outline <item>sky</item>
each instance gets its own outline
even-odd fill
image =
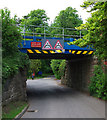
[[[67,7],[71,6],[72,8],[76,8],[77,12],[78,10],[79,17],[80,15],[84,23],[86,22],[85,18],[86,19],[91,15],[85,11],[87,10],[82,10],[84,9],[79,6],[83,3],[84,0],[0,0],[0,9],[2,9],[6,7],[11,11],[11,16],[12,18],[15,14],[16,15],[20,18],[21,18],[29,13],[30,13],[31,10],[42,9],[44,9],[45,10],[47,15],[50,19],[49,23],[50,21],[50,23],[54,21],[55,17],[58,15],[61,10],[65,10]]]

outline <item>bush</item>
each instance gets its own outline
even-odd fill
[[[64,76],[66,63],[66,60],[62,60],[61,64],[60,62],[59,70],[59,74],[61,77]]]
[[[65,65],[65,60],[51,60],[51,66],[54,74],[57,79],[62,79],[60,78],[64,75]]]
[[[94,68],[94,74],[92,78],[91,77],[91,81],[89,85],[90,94],[97,97],[102,99],[107,100],[107,87],[106,89],[107,85],[107,80],[105,80],[105,74],[102,69],[102,66],[100,65],[96,65]]]

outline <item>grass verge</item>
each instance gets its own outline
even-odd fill
[[[2,120],[13,120],[16,116],[17,115],[21,112],[22,112],[22,111],[27,105],[27,103],[26,102],[18,101],[16,102],[12,102],[8,105],[3,107],[2,110]]]

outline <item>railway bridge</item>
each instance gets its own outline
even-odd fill
[[[46,31],[47,27],[45,26],[44,26],[40,28],[40,26],[34,27],[36,26],[30,26],[34,28],[34,29],[38,29],[38,27],[41,29],[43,29],[43,33],[39,33],[35,31],[37,30],[31,30],[34,32],[29,32],[26,30],[24,25],[24,29],[22,33],[23,40],[22,41],[22,46],[19,46],[20,51],[24,53],[27,53],[30,59],[65,59],[67,60],[65,74],[62,79],[62,83],[67,85],[68,86],[81,90],[83,90],[87,91],[88,89],[88,84],[92,75],[93,70],[93,66],[95,63],[95,61],[92,55],[94,51],[93,48],[89,47],[89,46],[82,48],[78,46],[74,45],[69,45],[69,43],[74,41],[75,39],[82,38],[82,31],[78,31],[79,34],[77,35],[72,35],[73,31],[77,31],[75,29],[69,28],[53,28],[56,29],[60,29],[61,32],[62,30],[62,34],[56,34],[52,35],[48,33],[47,35]],[[65,33],[66,29],[70,31],[70,35],[66,34]]]

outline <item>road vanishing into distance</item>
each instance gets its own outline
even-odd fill
[[[51,77],[53,76],[49,77],[48,77],[40,79],[31,80],[27,80],[27,90],[29,106],[28,110],[25,113],[22,117],[23,118],[105,118],[105,102],[96,98],[90,96],[84,93],[79,92],[72,89],[68,87],[61,85],[60,84],[60,80],[55,80],[55,77]]]

